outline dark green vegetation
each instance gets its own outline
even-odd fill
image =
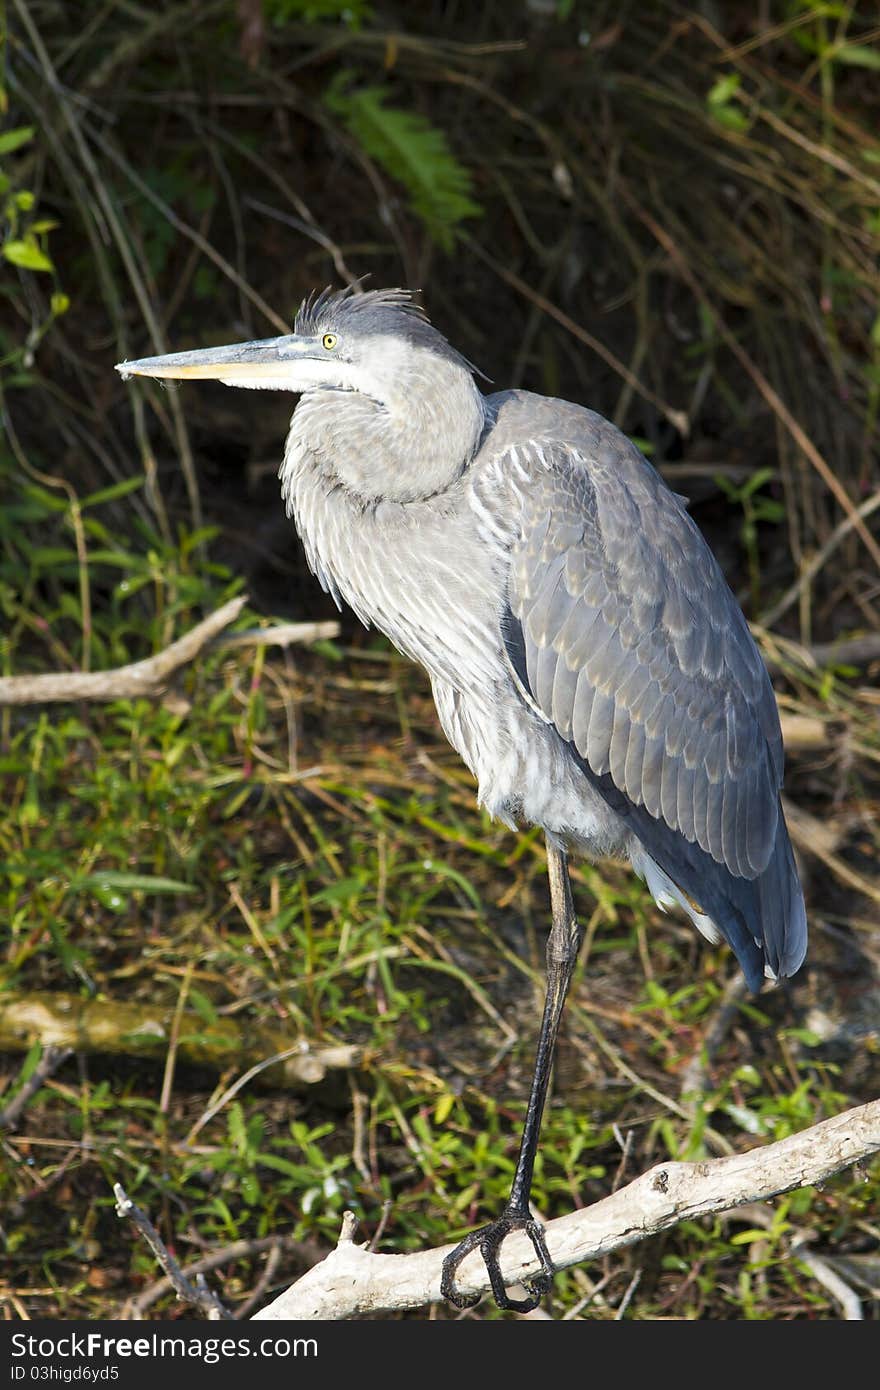
[[[2,674],[107,669],[160,651],[235,591],[251,595],[236,628],[334,615],[306,572],[273,479],[291,402],[264,393],[124,387],[111,368],[121,358],[280,332],[308,289],[369,271],[372,285],[422,285],[435,322],[495,380],[580,399],[619,421],[693,505],[771,661],[789,743],[787,785],[814,935],[807,965],[790,987],[737,1005],[708,1058],[700,1059],[730,993],[732,960],[650,905],[639,883],[613,866],[578,868],[576,898],[587,927],[533,1194],[548,1218],[594,1200],[658,1160],[748,1149],[878,1094],[878,1059],[878,492],[880,169],[875,15],[844,4],[770,3],[763,31],[750,4],[722,6],[726,30],[676,4],[389,4],[214,1],[150,7],[9,0],[4,87],[1,517]],[[81,1049],[32,1097],[3,1141],[1,1294],[9,1316],[99,1318],[147,1292],[159,1274],[132,1229],[115,1216],[110,1184],[121,1181],[185,1264],[221,1252],[211,1283],[238,1308],[266,1270],[267,1238],[281,1236],[260,1300],[332,1246],[347,1207],[386,1251],[438,1246],[498,1211],[510,1179],[539,1015],[547,908],[542,846],[481,819],[469,778],[439,735],[425,679],[345,615],[338,641],[305,647],[210,646],[154,699],[5,708],[0,720],[3,1106],[41,1059],[3,1032],[11,1007],[63,995],[65,1008],[104,1003],[109,1029],[100,1050]],[[606,1318],[835,1318],[840,1305],[791,1250],[800,1232],[853,1283],[878,1248],[877,1165],[753,1210],[683,1226],[555,1281],[553,1314]],[[267,1072],[227,1095],[260,1055],[259,1032],[280,1044],[356,1045],[360,1063],[294,1091]],[[129,1008],[169,1030],[145,1056]],[[157,1318],[181,1311],[169,1295],[143,1306]],[[861,647],[835,656],[828,643],[864,636]]]

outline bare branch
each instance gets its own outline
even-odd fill
[[[183,637],[150,658],[107,671],[55,673],[0,677],[0,704],[14,705],[79,700],[111,701],[116,699],[152,695],[178,667],[192,660],[207,642],[237,617],[247,600],[246,596],[238,596],[222,606]]]
[[[596,1204],[547,1224],[546,1241],[554,1266],[560,1270],[641,1241],[684,1220],[715,1213],[823,1181],[848,1166],[880,1151],[880,1100],[853,1109],[785,1139],[747,1153],[694,1163],[671,1162],[659,1165]],[[440,1300],[441,1263],[451,1247],[408,1255],[377,1255],[354,1243],[351,1223],[347,1224],[335,1250],[256,1316],[256,1320],[333,1319],[420,1307]],[[513,1233],[503,1249],[502,1270],[506,1284],[513,1285],[540,1271],[529,1239]],[[488,1291],[489,1283],[481,1258],[477,1252],[464,1261],[457,1276],[461,1293]]]
[[[195,1306],[210,1320],[231,1320],[231,1315],[214,1293],[209,1289],[202,1273],[197,1273],[195,1284],[185,1276],[178,1262],[172,1255],[146,1213],[128,1197],[121,1185],[117,1183],[113,1188],[119,1218],[128,1218],[135,1224],[169,1279],[172,1286],[180,1299]]]
[[[253,1291],[242,1305],[236,1308],[234,1315],[236,1320],[245,1318],[259,1293],[271,1280],[279,1258],[285,1254],[294,1254],[308,1267],[322,1258],[316,1243],[309,1240],[299,1241],[290,1236],[276,1235],[254,1239],[240,1239],[217,1249],[182,1268],[183,1278],[190,1280],[219,1268],[246,1259],[254,1259],[264,1253],[268,1254],[267,1263]],[[166,1275],[125,1302],[115,1316],[120,1320],[141,1320],[154,1304],[174,1289],[173,1281]]]
[[[79,700],[105,701],[155,695],[175,670],[194,659],[201,649],[236,618],[247,601],[247,596],[238,596],[219,608],[181,638],[150,658],[110,670],[91,672],[68,672],[0,677],[0,705],[20,705]],[[222,638],[222,645],[232,647],[251,645],[288,645],[338,636],[339,626],[337,622],[283,623],[267,629],[254,629]]]

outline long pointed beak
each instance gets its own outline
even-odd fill
[[[228,384],[257,385],[263,380],[268,382],[277,378],[280,367],[315,355],[314,345],[310,339],[290,335],[281,337],[241,343],[209,349],[201,349],[119,363],[115,367],[125,381],[132,376],[174,379],[220,380]]]

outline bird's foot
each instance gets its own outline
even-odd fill
[[[543,1297],[551,1288],[554,1272],[541,1225],[527,1214],[508,1209],[495,1221],[469,1234],[444,1260],[441,1281],[441,1295],[456,1308],[463,1309],[474,1306],[479,1300],[480,1294],[461,1294],[455,1288],[455,1275],[462,1262],[473,1250],[480,1249],[488,1273],[494,1298],[499,1309],[527,1312],[537,1307]],[[507,1236],[515,1231],[523,1231],[529,1238],[542,1266],[542,1272],[523,1282],[529,1296],[525,1299],[513,1299],[508,1296],[502,1277],[499,1262],[500,1250]]]

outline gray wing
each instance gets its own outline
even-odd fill
[[[515,470],[526,480],[517,489],[521,503],[519,533],[512,546],[509,603],[522,631],[522,651],[531,697],[597,776],[607,775],[620,792],[741,878],[754,879],[764,871],[775,849],[783,759],[778,714],[769,679],[742,614],[702,536],[680,502],[622,433],[601,421],[585,454],[584,444],[557,442],[515,449]]]

